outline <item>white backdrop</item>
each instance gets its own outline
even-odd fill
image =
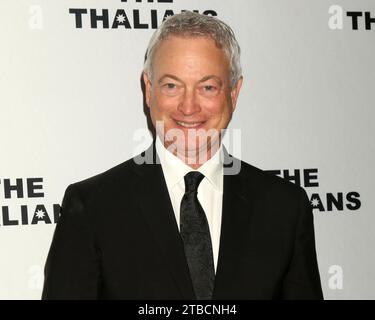
[[[0,284],[0,299],[40,299],[43,281],[43,269],[55,226],[55,216],[67,185],[103,171],[130,158],[139,142],[134,140],[134,131],[146,126],[140,80],[144,54],[156,20],[160,23],[167,9],[178,13],[183,9],[216,12],[217,16],[232,26],[242,48],[244,83],[231,128],[242,129],[242,159],[265,170],[280,170],[280,176],[296,175],[310,196],[314,211],[318,259],[325,299],[375,299],[374,215],[375,209],[374,193],[375,153],[374,135],[375,31],[375,2],[371,0],[344,1],[270,0],[234,0],[229,2],[216,0],[129,1],[111,0],[51,0],[19,1],[1,0],[0,5]],[[116,26],[116,15],[126,13],[127,22]],[[94,29],[95,18],[90,13],[105,16]]]

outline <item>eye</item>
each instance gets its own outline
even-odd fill
[[[219,86],[212,84],[204,84],[200,86],[198,90],[199,90],[200,94],[204,96],[209,98],[212,97],[216,96],[219,92],[220,90]]]
[[[176,87],[176,85],[172,83],[168,83],[165,85],[167,89],[175,89]]]
[[[204,85],[204,90],[209,92],[209,91],[213,92],[211,91],[215,91],[215,89],[217,88],[212,85],[206,85],[205,87]]]
[[[178,83],[168,82],[170,83],[165,83],[160,86],[161,92],[166,95],[171,96],[175,96],[181,93],[182,87],[183,86],[176,84]]]

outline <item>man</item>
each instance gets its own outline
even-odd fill
[[[316,256],[312,213],[307,196],[303,189],[230,156],[221,144],[224,130],[228,125],[236,105],[242,82],[239,47],[230,27],[217,19],[186,11],[167,19],[154,35],[149,44],[143,76],[146,100],[157,135],[153,145],[144,153],[97,176],[69,186],[63,200],[61,217],[57,225],[46,264],[43,298],[48,299],[300,299],[322,299],[322,293]]]

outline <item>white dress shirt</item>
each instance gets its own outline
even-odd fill
[[[206,162],[199,168],[195,170],[190,167],[177,157],[167,150],[158,137],[156,140],[156,150],[159,157],[175,216],[178,228],[180,229],[180,206],[185,190],[184,176],[191,171],[200,171],[205,177],[198,186],[198,199],[206,215],[210,231],[213,253],[215,272],[217,268],[217,262],[219,250],[222,210],[223,188],[223,160],[222,147],[215,153],[213,157]]]

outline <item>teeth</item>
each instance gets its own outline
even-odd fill
[[[192,128],[200,125],[201,123],[202,122],[193,123],[189,123],[177,121],[176,120],[177,124],[178,124],[184,127],[188,128]]]

